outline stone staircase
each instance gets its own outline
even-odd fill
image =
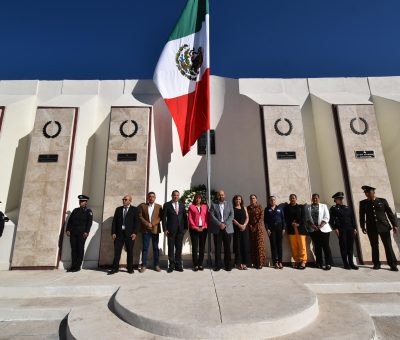
[[[40,286],[0,287],[0,339],[116,339],[120,338],[135,339],[314,339],[357,339],[396,338],[399,333],[400,307],[400,281],[397,273],[392,276],[393,280],[384,280],[364,282],[332,280],[305,282],[299,279],[299,273],[286,268],[284,274],[270,269],[260,271],[252,270],[247,271],[213,272],[208,270],[196,273],[187,270],[183,273],[156,273],[151,271],[141,274],[128,275],[122,272],[113,276],[109,286],[105,284],[104,274],[97,285],[93,278],[86,280],[81,278],[79,284],[72,286],[70,277],[67,285]],[[322,271],[311,273],[314,269],[306,269],[313,275],[325,275]],[[377,329],[385,329],[385,337],[381,337]],[[338,268],[334,268],[338,275],[343,272]],[[370,275],[366,270],[366,278]]]

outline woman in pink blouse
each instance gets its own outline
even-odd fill
[[[192,247],[192,251],[193,271],[204,270],[203,263],[205,249],[205,245],[207,236],[207,228],[209,219],[209,215],[208,208],[206,204],[202,204],[202,195],[197,192],[194,197],[193,201],[188,210],[189,230],[191,239]]]

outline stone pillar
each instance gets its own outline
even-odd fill
[[[19,267],[56,267],[58,263],[60,231],[63,227],[66,196],[69,178],[70,161],[72,157],[72,148],[74,137],[74,125],[78,109],[72,108],[38,108],[31,138],[28,161],[17,228],[13,257],[11,266],[14,268]]]
[[[267,194],[276,196],[277,204],[289,201],[289,196],[292,192],[297,195],[299,204],[303,204],[310,201],[311,197],[311,192],[307,160],[301,111],[299,106],[263,106],[265,141],[265,145],[267,160],[266,168],[267,170]],[[285,262],[290,261],[291,251],[287,236],[284,239],[284,252],[283,257]],[[309,252],[309,260],[312,260],[311,252]],[[269,248],[269,242],[267,238],[267,248]]]
[[[366,198],[361,188],[364,184],[376,187],[376,192],[378,197],[386,198],[392,209],[394,209],[394,200],[382,147],[374,109],[373,105],[337,105],[337,114],[344,151],[344,156],[347,167],[352,198],[357,220],[358,220],[359,205],[359,201]],[[359,236],[363,261],[372,262],[371,249],[367,235],[363,235],[360,231]],[[384,247],[380,243],[380,254],[381,260],[386,261]],[[399,249],[395,241],[393,247],[397,257],[399,254]]]
[[[133,198],[132,204],[136,206],[145,201],[147,186],[148,174],[148,162],[150,130],[150,107],[113,107],[111,111],[107,165],[103,215],[103,219],[100,252],[100,265],[111,265],[113,260],[114,252],[113,242],[111,236],[111,224],[116,207],[122,205],[122,197],[126,194],[131,194]],[[138,264],[138,258],[141,247],[141,239],[136,239],[134,250],[135,255],[134,262]],[[121,264],[126,264],[126,256],[124,251],[121,257]]]

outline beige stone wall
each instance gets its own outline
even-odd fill
[[[21,205],[12,262],[12,267],[57,266],[59,236],[63,221],[62,215],[65,196],[72,132],[75,113],[75,108],[39,108],[37,112],[34,127],[32,134]],[[45,138],[43,134],[43,128],[47,121],[57,121],[62,125],[61,133],[55,138]],[[58,163],[38,163],[39,154],[58,154]],[[58,129],[54,122],[47,127],[48,134],[54,134]]]
[[[147,171],[149,140],[149,128],[150,108],[140,108],[130,107],[122,108],[114,107],[111,111],[110,129],[105,190],[102,232],[100,251],[100,265],[111,265],[113,260],[114,249],[111,237],[111,226],[112,220],[116,207],[122,205],[122,197],[126,194],[131,194],[133,198],[132,204],[136,206],[145,200],[147,181]],[[121,122],[128,121],[124,128],[125,133],[130,134],[133,130],[132,120],[136,121],[138,125],[138,131],[136,135],[131,138],[125,138],[120,133]],[[137,153],[137,160],[133,162],[118,162],[117,157],[119,153]],[[135,245],[135,263],[138,263],[137,257],[142,244],[139,238]],[[124,251],[121,260],[121,264],[125,264],[127,259]]]
[[[342,136],[344,144],[344,149],[354,206],[356,210],[356,216],[358,220],[358,213],[359,201],[366,198],[361,188],[364,184],[376,187],[376,193],[378,197],[385,197],[394,211],[394,201],[385,160],[382,148],[380,135],[373,105],[338,105],[338,114]],[[358,135],[352,132],[350,128],[350,123],[353,118],[363,118],[368,122],[368,130],[366,134],[362,135]],[[360,240],[363,258],[364,261],[372,261],[371,249],[367,235],[360,233]],[[357,159],[355,156],[355,151],[362,151],[365,150],[370,150],[375,152],[375,158],[369,159]],[[355,119],[354,126],[357,131],[363,131],[364,125],[359,119]],[[381,260],[386,261],[384,249],[381,243],[380,254]],[[399,249],[395,241],[393,243],[394,248],[397,258],[399,253]]]
[[[267,164],[270,193],[276,196],[278,204],[289,201],[288,197],[291,193],[295,193],[298,198],[298,202],[302,204],[310,202],[311,192],[308,167],[304,137],[303,124],[301,114],[300,106],[263,106],[264,115],[265,139],[267,154]],[[296,152],[296,159],[290,160],[277,160],[277,151],[292,151]],[[283,261],[290,261],[291,253],[288,237],[285,235],[283,246]],[[278,124],[279,130],[284,133],[288,132],[289,126],[285,118],[290,120],[293,126],[291,134],[287,136],[282,136],[277,133],[274,126],[277,120],[282,119]],[[267,258],[271,259],[269,241],[267,237]],[[309,261],[312,260],[312,254],[310,250],[310,244],[308,244],[309,254]]]

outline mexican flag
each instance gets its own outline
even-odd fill
[[[163,50],[155,70],[153,79],[166,103],[170,111],[178,131],[182,153],[184,156],[203,132],[207,131],[210,127],[210,68],[209,45],[209,7],[208,0],[188,0],[187,4],[182,13]]]

